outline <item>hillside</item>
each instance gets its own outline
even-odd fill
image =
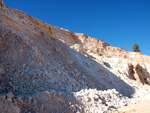
[[[31,112],[42,113],[55,112],[59,113],[66,112],[64,113],[73,112],[104,112],[112,109],[116,109],[135,102],[129,98],[135,98],[149,94],[150,88],[149,89],[150,81],[150,57],[143,55],[140,53],[129,52],[125,50],[112,46],[98,39],[81,34],[72,32],[61,28],[51,26],[20,11],[7,7],[0,0],[0,94],[1,92],[0,101],[0,105],[6,107],[0,107],[0,111],[11,113],[18,113]]]

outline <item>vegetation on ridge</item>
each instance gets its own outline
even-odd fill
[[[140,52],[139,47],[140,46],[136,43],[135,43],[132,48],[134,52]]]

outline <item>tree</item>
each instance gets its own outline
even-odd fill
[[[139,45],[135,43],[132,48],[134,52],[140,52],[139,47]]]

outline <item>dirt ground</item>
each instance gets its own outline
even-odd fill
[[[136,104],[126,106],[121,108],[116,111],[112,111],[111,113],[150,113],[150,94],[149,96],[141,97],[135,100]]]

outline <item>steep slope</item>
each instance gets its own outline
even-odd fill
[[[139,53],[132,53],[109,45],[100,40],[80,34],[71,32],[70,31],[51,26],[20,11],[7,7],[2,4],[0,8],[0,83],[0,92],[1,94],[0,103],[4,103],[5,106],[11,105],[14,112],[54,112],[85,112],[92,111],[92,106],[98,111],[102,106],[102,111],[106,111],[111,108],[116,108],[129,103],[128,99],[123,96],[131,97],[136,92],[137,88],[143,88],[144,86],[133,80],[137,80],[144,84],[150,84],[149,78],[150,78],[148,70],[150,58]],[[111,99],[118,100],[112,104],[108,103]],[[96,102],[97,107],[94,105],[86,104],[92,102]],[[89,96],[94,94],[98,96],[97,98]],[[8,111],[6,108],[0,108],[2,110]],[[108,95],[106,100],[104,95]],[[109,90],[103,93],[104,90]],[[112,93],[114,96],[110,97]]]
[[[123,50],[119,48],[113,47],[102,41],[91,37],[86,36],[83,34],[73,33],[67,30],[61,29],[57,27],[53,27],[47,24],[46,24],[39,20],[27,15],[24,13],[17,10],[12,9],[5,7],[3,7],[0,18],[2,26],[4,26],[10,29],[16,30],[19,33],[29,37],[35,37],[40,35],[41,38],[43,34],[44,35],[45,35],[53,37],[60,40],[71,48],[78,52],[80,52],[82,54],[94,57],[97,60],[104,62],[113,62],[112,66],[113,65],[118,65],[120,71],[120,67],[122,67],[122,63],[123,64],[127,65],[127,61],[129,63],[129,67],[133,66],[133,71],[134,71],[137,64],[140,63],[141,66],[149,73],[150,68],[149,64],[150,62],[150,58],[139,53],[129,52],[125,50]],[[136,73],[134,76],[137,76],[138,81],[141,82],[144,84],[146,83],[150,84],[149,81],[150,81],[148,76],[146,74],[146,78],[141,78],[144,79],[148,79],[143,83],[140,76],[139,78]],[[122,74],[124,74],[128,75],[128,72],[122,72],[124,71],[124,67],[122,71],[121,69]],[[120,65],[119,66],[117,62],[119,62]],[[115,68],[115,72],[117,67],[113,67]],[[118,73],[114,73],[117,74],[118,76]]]
[[[46,89],[55,89],[59,88],[64,89],[69,91],[78,91],[83,88],[83,86],[90,88],[104,89],[108,89],[115,88],[123,94],[130,96],[133,92],[129,85],[125,83],[115,75],[98,63],[93,60],[86,57],[81,54],[76,52],[57,39],[53,37],[44,30],[45,27],[41,27],[41,23],[46,26],[47,25],[41,22],[39,25],[40,30],[36,32],[30,29],[28,25],[32,22],[32,27],[38,25],[33,23],[32,21],[37,19],[35,19],[19,11],[10,8],[4,7],[1,12],[1,18],[2,24],[0,29],[1,33],[1,44],[0,48],[1,58],[1,63],[2,67],[6,70],[4,75],[6,75],[10,77],[2,76],[3,81],[9,81],[12,86],[16,86],[20,87],[18,89],[10,88],[11,90],[15,91],[20,94],[19,90],[25,89],[21,93],[26,92],[25,90],[26,88],[33,89],[29,87],[33,86],[29,83],[32,77],[38,81],[35,80],[35,85],[41,83],[42,87],[47,86]],[[63,83],[62,79],[71,78],[72,82],[67,83]],[[121,89],[121,86],[129,88],[128,92]],[[54,85],[54,86],[50,84],[50,87],[48,88],[48,84],[52,82],[54,84],[58,84],[58,86]],[[25,20],[25,24],[19,23],[24,20]],[[19,19],[24,14],[24,19]],[[22,78],[22,80],[15,78],[17,77]],[[46,79],[45,83],[41,82]],[[22,85],[17,86],[20,82]],[[70,88],[67,88],[68,84]],[[7,91],[9,89],[6,87]],[[114,81],[118,81],[117,83]],[[109,85],[109,81],[111,84]],[[40,86],[36,87],[39,88]]]

